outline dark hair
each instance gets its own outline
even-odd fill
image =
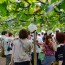
[[[53,38],[49,35],[47,35],[45,39],[45,43],[48,45],[49,44],[49,40],[47,39],[51,39]]]
[[[20,30],[19,34],[19,38],[24,39],[28,37],[28,33],[27,30],[23,29],[21,30]]]
[[[11,32],[8,32],[9,37],[13,35]]]
[[[7,31],[4,31],[0,34],[4,35],[8,33]]]
[[[64,43],[65,38],[65,34],[62,32],[58,32],[56,35],[56,40],[60,43],[58,44],[63,43]]]
[[[47,35],[47,33],[44,33],[43,39],[43,43],[44,42]]]
[[[28,31],[28,35],[30,35],[30,31]]]

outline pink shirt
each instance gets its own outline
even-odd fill
[[[54,54],[53,46],[51,44],[47,45],[44,43],[43,45],[46,57],[47,56],[53,56]]]

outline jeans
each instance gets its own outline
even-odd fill
[[[44,60],[42,60],[42,65],[51,65],[52,62],[55,61],[55,56],[45,56]]]
[[[6,55],[6,65],[10,65],[9,64],[11,60],[11,55]]]

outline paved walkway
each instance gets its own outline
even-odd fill
[[[0,65],[5,65],[5,58],[0,57]]]

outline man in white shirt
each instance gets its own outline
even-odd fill
[[[12,51],[12,45],[11,47],[12,43],[13,37],[12,39],[10,35],[9,37],[9,32],[5,31],[3,31],[2,34],[2,40],[3,38],[2,42],[3,40],[2,44],[2,48],[4,48],[4,54],[6,58],[6,65],[9,65],[11,57]]]

